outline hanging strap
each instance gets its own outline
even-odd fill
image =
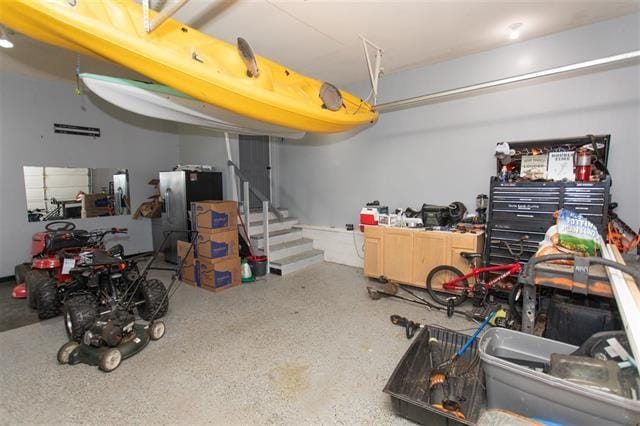
[[[75,78],[76,84],[75,93],[76,95],[80,95],[82,94],[80,82],[79,78],[80,70],[80,56],[78,53],[76,63],[76,73]]]

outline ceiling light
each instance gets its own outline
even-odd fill
[[[514,23],[508,27],[509,29],[509,37],[511,40],[515,40],[519,38],[520,36],[523,25],[522,23]]]
[[[10,41],[7,35],[7,31],[2,27],[0,27],[0,47],[5,48],[13,48],[14,44]]]

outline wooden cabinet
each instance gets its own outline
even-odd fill
[[[472,252],[481,252],[483,244],[484,234],[456,233],[441,231],[429,231],[400,228],[390,228],[375,226],[365,226],[365,249],[364,274],[375,279],[384,276],[391,280],[422,287],[426,287],[426,277],[434,267],[445,264],[452,265],[465,272],[469,269],[468,263],[458,254],[463,251]]]
[[[431,270],[437,266],[447,263],[447,241],[448,237],[445,233],[424,231],[426,232],[413,232],[409,234],[413,236],[414,243],[413,247],[412,260],[411,279],[407,281],[417,285],[426,286],[426,277]]]
[[[401,229],[395,229],[391,228],[384,233],[382,241],[383,243],[382,271],[384,276],[391,277],[395,280],[406,282],[411,280],[412,264],[413,240],[412,235],[402,231]],[[385,251],[389,255],[384,255]]]
[[[382,258],[382,238],[366,238],[364,244],[364,252],[369,254],[365,256],[364,267],[365,271],[368,271],[368,275],[373,276],[381,276],[383,271]]]

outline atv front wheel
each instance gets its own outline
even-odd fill
[[[50,279],[44,283],[39,290],[37,297],[38,317],[42,320],[52,318],[56,316],[60,313],[60,302],[58,297],[57,282],[55,279]]]
[[[27,296],[27,301],[30,308],[37,309],[38,305],[39,290],[50,278],[48,272],[44,270],[33,269],[26,272],[24,276],[24,280],[25,288]]]
[[[98,299],[94,294],[84,293],[72,293],[66,296],[63,301],[63,305],[87,305],[96,306],[98,303]]]
[[[16,265],[14,269],[15,280],[16,284],[23,284],[25,279],[26,273],[32,270],[30,264],[26,264],[24,263],[22,264]]]
[[[138,313],[143,320],[150,321],[163,317],[166,313],[168,309],[168,297],[166,289],[163,283],[159,280],[155,279],[151,279],[142,282],[140,286],[140,291],[143,303],[137,306]]]
[[[73,341],[80,343],[85,333],[93,324],[97,315],[97,311],[95,305],[86,304],[66,303],[64,309],[64,323],[68,336]]]

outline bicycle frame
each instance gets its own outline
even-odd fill
[[[509,276],[518,276],[522,269],[521,264],[517,261],[513,263],[495,266],[481,267],[472,267],[471,271],[462,276],[442,284],[443,290],[454,291],[464,291],[468,293],[473,293],[473,287],[467,287],[461,284],[465,280],[472,277],[477,277],[481,274],[489,272],[496,272],[505,271],[497,277],[485,283],[480,284],[487,290],[500,281]]]

